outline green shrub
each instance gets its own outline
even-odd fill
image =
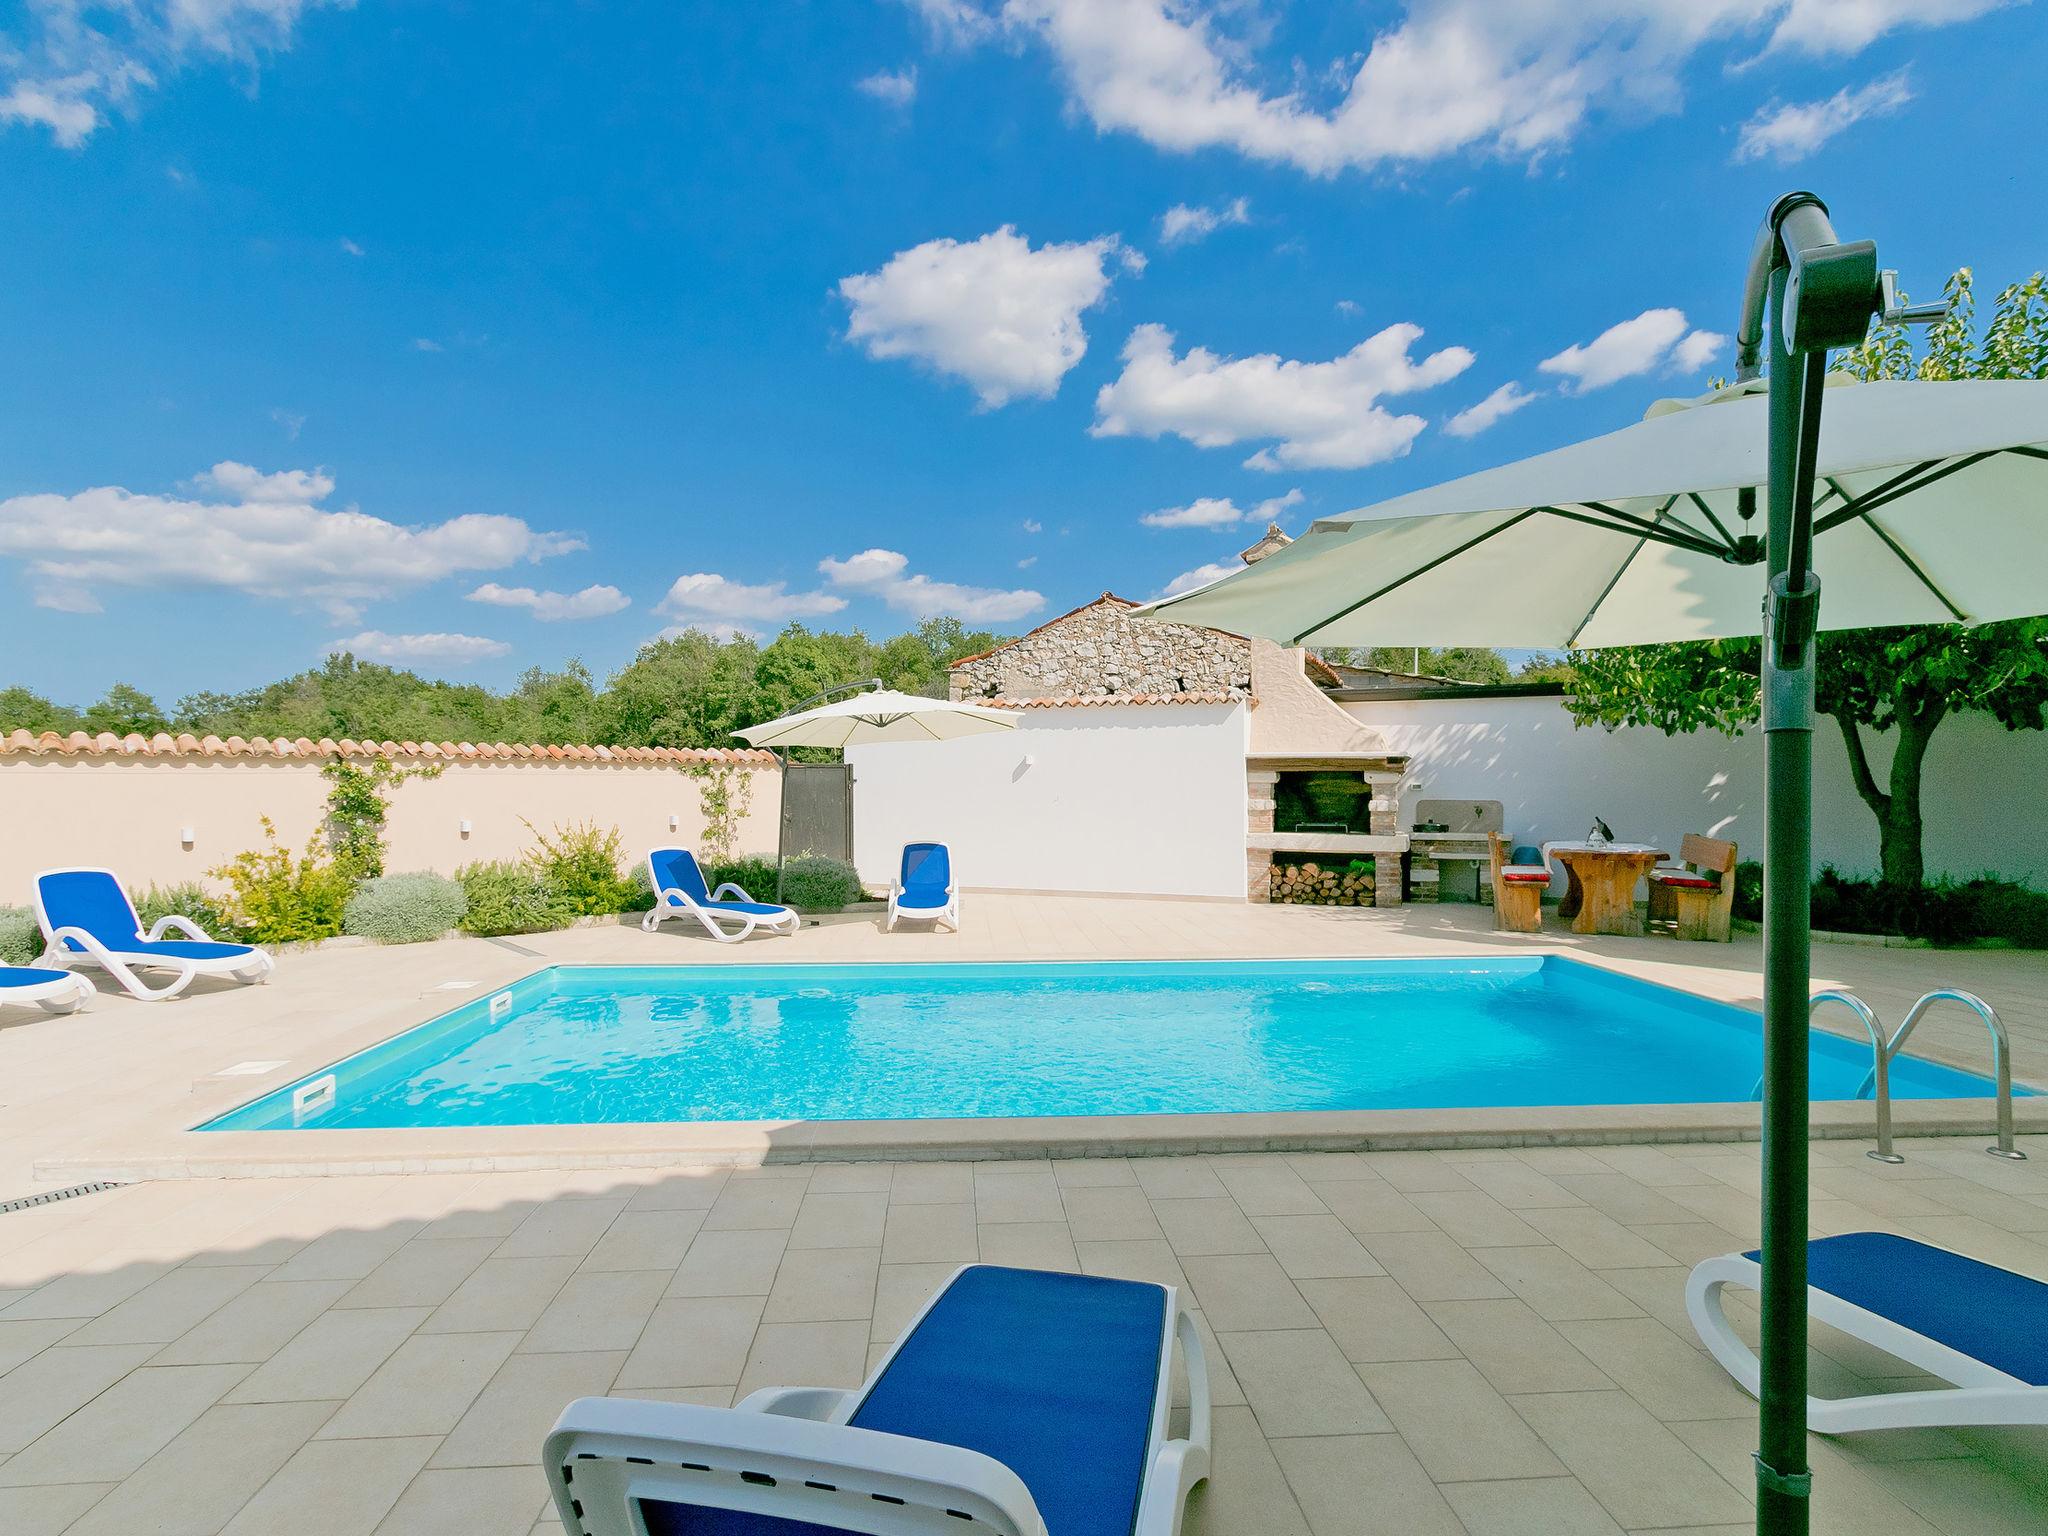
[[[1904,890],[1869,878],[1850,876],[1825,866],[1811,888],[1811,922],[1820,931],[1908,937],[1946,946],[1988,940],[2029,948],[2048,948],[2048,896],[2026,884],[1986,875],[1963,881],[1943,878],[1915,890]],[[1737,916],[1761,915],[1760,866],[1746,864],[1737,868]],[[1757,870],[1755,894],[1745,892],[1744,876]]]
[[[272,822],[262,818],[267,848],[242,852],[229,863],[207,873],[230,888],[222,906],[223,919],[232,936],[259,944],[314,940],[335,936],[342,931],[344,909],[352,888],[352,881],[327,855],[321,833],[314,832],[301,856],[280,845]]]
[[[773,859],[756,856],[743,856],[728,860],[708,862],[702,866],[708,889],[714,890],[728,882],[736,884],[758,902],[774,902],[777,885],[777,862]]]
[[[466,911],[457,924],[462,931],[479,936],[512,935],[545,931],[563,926],[574,914],[560,905],[545,879],[527,863],[500,861],[471,864],[459,870],[457,876],[466,900]]]
[[[861,881],[853,866],[843,861],[816,854],[805,854],[788,860],[783,869],[782,902],[800,912],[826,913],[839,911],[862,895]]]
[[[232,927],[224,914],[221,901],[196,882],[182,882],[165,887],[152,886],[140,896],[132,896],[143,931],[148,932],[162,917],[175,915],[187,918],[210,935],[218,936]]]
[[[19,966],[31,965],[44,948],[41,933],[32,910],[23,907],[0,906],[0,963]]]
[[[544,881],[558,904],[577,916],[609,914],[651,906],[651,896],[638,908],[634,904],[639,895],[632,881],[620,872],[621,838],[616,827],[601,828],[593,821],[557,827],[551,836],[540,832],[527,822],[538,843],[526,856],[526,862]]]
[[[431,872],[384,875],[365,882],[348,901],[344,917],[345,931],[383,943],[412,943],[438,938],[461,922],[469,907],[463,885]]]
[[[1738,864],[1735,873],[1735,891],[1732,909],[1734,917],[1751,922],[1760,922],[1762,918],[1763,869],[1758,861],[1745,861]]]

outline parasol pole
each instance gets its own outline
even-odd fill
[[[782,902],[786,856],[788,766],[789,760],[787,747],[771,748],[781,761],[780,803],[778,807],[778,835],[777,882],[774,900],[779,906]],[[799,701],[782,713],[792,715],[812,706],[822,704],[841,693],[884,689],[883,679],[875,677],[829,687]]]

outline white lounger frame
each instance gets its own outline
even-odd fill
[[[985,1529],[992,1536],[1045,1536],[1046,1528],[1026,1486],[1009,1468],[990,1457],[963,1448],[847,1426],[846,1422],[959,1271],[925,1305],[861,1389],[771,1388],[755,1392],[733,1409],[591,1397],[570,1403],[545,1442],[542,1462],[568,1536],[645,1536],[634,1508],[641,1499],[674,1501],[777,1516],[869,1536],[956,1536]],[[1147,1463],[1133,1536],[1177,1536],[1188,1495],[1208,1474],[1211,1436],[1209,1379],[1199,1334],[1169,1285]],[[1190,1400],[1188,1437],[1167,1438],[1173,1353],[1177,1344],[1185,1364]]]
[[[1831,1435],[1878,1429],[1983,1425],[2048,1425],[2048,1387],[2032,1385],[1819,1288],[1808,1287],[1810,1316],[1953,1385],[1947,1389],[1899,1392],[1843,1399],[1808,1398],[1807,1417],[1811,1430]],[[1728,1323],[1722,1299],[1723,1289],[1730,1284],[1754,1291],[1760,1288],[1760,1265],[1738,1253],[1704,1260],[1691,1271],[1686,1290],[1687,1309],[1695,1329],[1712,1354],[1750,1395],[1758,1395],[1760,1372],[1757,1356]]]
[[[61,978],[46,982],[0,988],[0,1006],[34,1003],[49,1013],[66,1014],[74,1012],[96,995],[96,989],[84,977],[66,971]]]
[[[761,929],[778,934],[795,934],[801,926],[801,916],[791,909],[783,908],[779,915],[771,917],[708,908],[677,887],[663,887],[653,862],[655,853],[688,850],[652,849],[647,859],[650,882],[655,887],[655,904],[641,921],[642,932],[654,932],[663,920],[693,916],[712,938],[722,943],[741,941]],[[750,895],[734,882],[725,882],[710,893],[712,901],[736,900],[758,905]]]
[[[901,881],[902,862],[900,853],[889,895],[885,931],[892,931],[898,920],[943,922],[955,933],[960,932],[960,880],[951,848],[947,846],[949,880],[946,888],[947,902],[941,907],[900,907],[900,901],[904,888]]]
[[[274,959],[263,949],[246,945],[247,954],[206,959],[178,958],[110,948],[80,927],[54,927],[44,904],[41,881],[51,875],[86,873],[106,875],[127,896],[114,871],[100,867],[76,866],[38,872],[34,886],[34,908],[47,946],[38,964],[67,968],[88,961],[102,967],[131,995],[141,1000],[166,1000],[180,994],[198,977],[226,976],[245,983],[264,983],[275,968]],[[143,936],[146,942],[159,943],[167,931],[196,942],[216,942],[202,928],[181,915],[162,916]],[[154,987],[137,975],[137,970],[170,970],[176,973],[168,983]],[[66,939],[79,943],[81,952],[66,948]],[[130,902],[129,913],[141,927]]]

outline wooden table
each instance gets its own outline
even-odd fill
[[[1667,855],[1650,845],[1620,843],[1594,844],[1582,842],[1556,842],[1545,845],[1545,855],[1565,867],[1569,886],[1558,911],[1577,933],[1641,936],[1644,930],[1643,920],[1635,905],[1634,894],[1638,882]]]

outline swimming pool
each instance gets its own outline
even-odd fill
[[[1760,1066],[1758,1015],[1558,956],[1467,959],[549,968],[205,1123],[200,1130],[911,1119],[1572,1105],[1739,1102],[1750,1099]],[[1870,1064],[1869,1047],[1815,1032],[1811,1048],[1813,1098],[1851,1099]],[[1904,1056],[1892,1068],[1892,1094],[1899,1099],[1989,1097],[1988,1079]]]

